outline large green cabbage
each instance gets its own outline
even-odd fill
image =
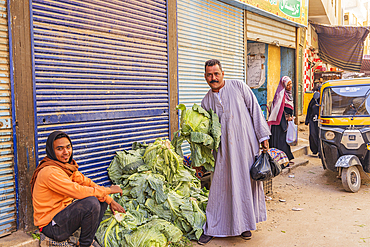
[[[214,164],[215,160],[213,155],[213,151],[218,151],[221,135],[221,125],[218,117],[211,108],[208,112],[200,106],[195,103],[192,108],[187,110],[184,104],[180,104],[176,107],[181,111],[180,129],[175,134],[172,143],[175,148],[177,153],[181,156],[183,156],[181,145],[185,139],[190,145],[192,167],[204,166],[208,171],[214,171]]]

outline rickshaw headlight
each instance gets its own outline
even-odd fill
[[[333,140],[335,137],[335,133],[331,131],[327,131],[325,134],[325,139],[328,140]]]

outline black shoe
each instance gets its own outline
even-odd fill
[[[203,245],[204,245],[210,242],[213,238],[213,236],[209,236],[204,234],[202,234],[199,239],[198,242],[198,244]]]
[[[252,236],[252,235],[251,231],[246,231],[241,234],[241,238],[243,238],[245,240],[250,240]]]

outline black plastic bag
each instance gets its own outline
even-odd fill
[[[252,179],[259,181],[265,181],[270,179],[280,174],[280,173],[282,169],[280,165],[276,164],[276,163],[268,153],[268,152],[263,151],[252,166],[250,170],[250,172]]]

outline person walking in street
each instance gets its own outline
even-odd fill
[[[60,131],[55,131],[49,135],[46,144],[46,152],[47,156],[40,162],[33,175],[31,182],[31,187],[34,212],[34,224],[39,227],[41,233],[54,240],[59,242],[68,239],[77,229],[81,227],[81,231],[79,242],[79,247],[99,246],[94,240],[95,234],[109,203],[111,211],[125,213],[124,208],[110,197],[109,194],[122,193],[121,187],[114,185],[110,187],[103,187],[98,185],[78,171],[78,166],[76,162],[73,158],[73,153],[72,142],[68,135]]]
[[[221,125],[221,141],[219,150],[215,155],[215,167],[206,210],[207,221],[204,227],[204,233],[197,242],[202,245],[206,244],[214,237],[240,236],[244,239],[250,239],[252,235],[251,231],[256,229],[256,223],[266,220],[267,216],[263,186],[262,182],[252,180],[250,176],[250,169],[259,153],[259,142],[264,150],[268,150],[268,140],[270,131],[257,100],[251,89],[244,82],[237,80],[224,80],[224,73],[220,61],[212,59],[205,62],[205,79],[211,88],[202,100],[201,106],[207,110],[212,109],[219,117]]]
[[[292,91],[292,83],[291,79],[287,76],[283,76],[280,81],[273,100],[270,113],[268,120],[268,125],[271,126],[271,132],[272,134],[269,140],[270,147],[276,148],[284,152],[287,156],[289,160],[295,159],[288,144],[287,145],[286,138],[288,124],[288,120],[289,121],[293,120],[293,108],[294,110]],[[288,165],[293,163],[291,161]]]
[[[311,152],[315,155],[319,153],[319,129],[318,124],[319,110],[319,106],[318,106],[320,99],[320,88],[318,84],[316,84],[313,90],[314,92],[313,97],[310,102],[308,106],[307,113],[305,121],[305,125],[309,125],[309,144]]]

